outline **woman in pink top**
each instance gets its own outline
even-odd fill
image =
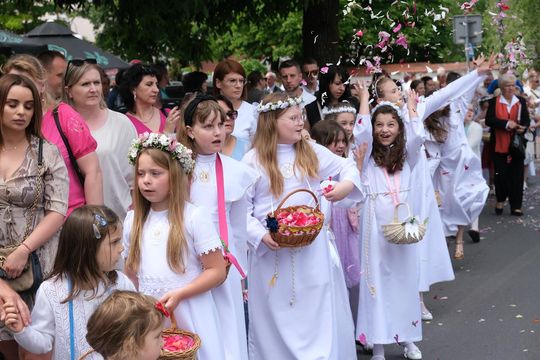
[[[26,76],[32,80],[36,85],[44,103],[44,114],[42,122],[42,132],[45,139],[57,146],[61,153],[68,170],[69,180],[69,186],[68,209],[66,217],[76,208],[85,204],[103,205],[103,191],[102,176],[98,158],[96,152],[97,144],[83,118],[71,107],[63,102],[58,105],[58,116],[61,129],[67,139],[78,166],[84,178],[84,184],[82,184],[69,157],[67,149],[54,120],[53,111],[55,104],[47,90],[47,77],[44,69],[37,58],[29,55],[16,55],[9,59],[3,68],[5,73],[12,73]]]
[[[157,72],[150,66],[139,64],[134,64],[124,72],[119,88],[120,94],[128,110],[126,114],[136,128],[137,134],[141,134],[146,132],[163,133],[173,133],[180,114],[179,108],[175,107],[165,116],[156,106],[159,97],[159,93]]]

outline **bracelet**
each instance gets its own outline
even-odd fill
[[[29,247],[28,245],[23,242],[20,244],[25,247],[31,254],[32,252],[32,251]]]

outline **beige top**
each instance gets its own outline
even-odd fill
[[[24,159],[21,165],[9,179],[4,180],[0,179],[0,246],[12,245],[22,243],[26,224],[26,214],[33,203],[36,192],[36,178],[38,174],[37,162],[39,141],[37,137],[32,137]],[[66,215],[69,184],[66,166],[56,146],[44,141],[43,146],[43,199],[38,202],[32,228],[36,227],[45,214],[44,210],[53,211]],[[51,271],[57,249],[59,232],[41,247],[37,251],[44,276]],[[0,327],[0,341],[12,338],[5,331],[4,327]],[[31,296],[23,296],[29,306],[32,306]]]

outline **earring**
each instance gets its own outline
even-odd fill
[[[136,98],[136,94],[134,91],[133,96],[135,101],[137,97]]]

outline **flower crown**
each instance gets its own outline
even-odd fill
[[[280,100],[276,102],[271,102],[264,104],[260,104],[257,106],[257,110],[260,114],[261,113],[283,109],[301,104],[303,100],[301,96],[297,97],[290,97],[285,100],[286,101]]]
[[[136,160],[141,151],[146,148],[154,148],[167,153],[174,159],[178,161],[186,174],[190,174],[193,170],[195,166],[195,161],[192,157],[192,151],[174,139],[164,134],[151,133],[145,132],[132,142],[128,155],[128,158],[131,165],[136,165]]]
[[[330,108],[323,108],[322,112],[323,116],[340,113],[347,113],[345,112],[356,114],[357,112],[355,108],[351,105],[349,106],[342,106]]]
[[[383,106],[389,106],[393,108],[397,113],[400,118],[401,118],[401,111],[397,105],[389,101],[383,101],[379,103],[372,109],[371,114],[373,115],[375,111],[379,108]]]

